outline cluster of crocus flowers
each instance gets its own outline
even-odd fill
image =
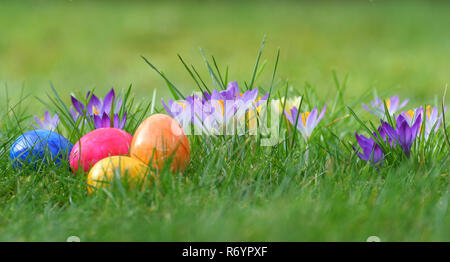
[[[116,100],[114,89],[111,89],[108,93],[103,99],[98,97],[90,92],[87,93],[86,98],[89,100],[86,106],[79,100],[72,96],[71,97],[72,104],[71,111],[71,115],[75,123],[81,115],[88,121],[93,121],[95,128],[100,128],[111,127],[123,129],[125,125],[127,117],[127,112],[124,112],[122,119],[119,118],[119,114],[114,112],[119,112],[121,108],[122,104],[121,98]]]
[[[394,148],[398,145],[408,158],[411,153],[411,149],[415,141],[420,138],[422,133],[425,140],[428,140],[432,132],[437,132],[443,117],[443,113],[439,115],[437,107],[426,106],[425,110],[421,107],[415,109],[404,111],[396,116],[394,114],[396,111],[405,106],[408,100],[405,100],[403,103],[399,104],[398,96],[392,96],[390,100],[386,100],[386,107],[390,110],[391,118],[396,122],[393,126],[384,120],[380,112],[381,108],[377,106],[379,110],[375,112],[380,113],[381,125],[378,129],[378,134],[382,136],[380,138],[375,131],[372,137],[368,138],[355,132],[356,139],[362,151],[354,149],[358,152],[359,157],[364,160],[373,163],[378,163],[383,159],[385,154],[379,144],[382,143],[386,145],[385,149]],[[374,105],[382,103],[380,98],[373,102],[370,111],[373,112]],[[373,137],[377,137],[378,141],[374,141]],[[366,108],[368,106],[362,105]]]
[[[48,111],[45,111],[44,116],[41,118],[35,115],[34,117],[36,124],[32,124],[32,127],[36,129],[43,129],[53,131],[58,127],[60,121],[59,118],[58,114],[56,114],[52,117]]]
[[[378,97],[374,100],[370,102],[372,103],[369,105],[364,104],[362,105],[364,109],[381,118],[384,118],[386,114],[385,107],[383,100]],[[398,95],[395,95],[385,100],[386,106],[387,109],[390,116],[392,116],[398,111],[404,107],[405,107],[409,100],[407,99],[402,102],[401,103]]]
[[[241,93],[237,82],[231,82],[227,85],[227,89],[222,91],[214,90],[210,93],[204,92],[201,98],[196,95],[189,96],[184,100],[174,101],[169,99],[167,105],[162,98],[162,103],[168,113],[180,123],[187,133],[190,133],[190,124],[194,124],[198,128],[199,132],[209,134],[233,134],[237,131],[238,134],[242,134],[242,127],[248,126],[248,122],[249,112],[255,112],[267,100],[268,94],[262,97],[258,97],[258,90],[257,88]]]
[[[326,104],[323,108],[319,115],[316,107],[310,112],[299,113],[299,112],[296,106],[292,107],[289,111],[284,111],[285,115],[289,122],[297,128],[300,132],[305,140],[305,142],[309,140],[311,136],[313,131],[323,117],[325,113],[326,109]]]
[[[382,162],[383,159],[386,152],[383,152],[382,148],[378,143],[384,144],[386,149],[389,148],[394,149],[398,144],[408,158],[410,156],[411,148],[417,137],[420,127],[422,119],[420,114],[411,125],[401,113],[396,119],[396,124],[394,129],[388,122],[381,120],[381,125],[376,132],[373,132],[373,136],[368,138],[355,132],[355,136],[360,148],[363,149],[361,153],[357,148],[356,150],[360,159],[376,164]],[[373,137],[378,138],[376,141]]]

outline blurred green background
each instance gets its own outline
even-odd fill
[[[277,47],[281,47],[279,77],[286,79],[295,87],[302,88],[305,81],[313,83],[325,100],[333,84],[331,70],[335,69],[341,77],[349,72],[349,99],[375,89],[387,95],[398,93],[415,101],[432,103],[436,97],[441,97],[450,75],[450,1],[314,1],[306,2],[282,1],[172,1],[168,2],[140,1],[73,1],[0,1],[0,84],[7,83],[13,94],[24,85],[25,93],[44,97],[50,81],[64,94],[79,90],[86,91],[94,86],[102,96],[111,87],[124,88],[133,83],[136,94],[150,100],[153,90],[158,89],[158,95],[162,97],[171,96],[161,78],[146,65],[140,56],[146,56],[159,68],[183,91],[193,90],[195,85],[176,56],[180,53],[185,60],[199,68],[205,79],[209,79],[199,51],[201,46],[208,55],[214,55],[222,68],[230,65],[230,79],[236,79],[242,84],[250,79],[258,50],[263,36],[268,35],[263,57],[268,63],[259,83],[264,87],[268,86]]]

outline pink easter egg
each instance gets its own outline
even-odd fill
[[[77,172],[80,164],[85,172],[87,172],[99,161],[107,157],[114,156],[128,155],[132,140],[132,136],[123,130],[115,128],[99,128],[88,133],[81,138],[74,146],[70,154],[69,160],[70,162],[70,166],[73,172]]]

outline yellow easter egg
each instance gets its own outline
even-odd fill
[[[140,161],[133,158],[128,157],[124,156],[112,156],[103,159],[96,163],[90,171],[88,175],[87,181],[88,185],[88,192],[91,193],[94,191],[94,188],[99,188],[103,186],[109,186],[110,182],[115,178],[126,179],[125,181],[131,186],[135,183],[140,183],[146,179],[149,174],[149,168],[144,164]]]

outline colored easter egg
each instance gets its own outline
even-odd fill
[[[128,154],[132,140],[132,136],[123,130],[115,128],[99,128],[88,133],[81,138],[74,146],[70,154],[70,166],[74,172],[78,171],[80,165],[85,172],[88,172],[90,168],[94,166],[99,161],[110,156],[124,156]]]
[[[92,193],[93,188],[99,188],[103,186],[108,186],[113,179],[117,178],[119,173],[121,179],[126,178],[126,182],[131,188],[134,183],[143,183],[149,173],[149,168],[140,161],[136,159],[130,157],[124,156],[111,156],[103,159],[96,163],[90,171],[87,178],[88,190],[89,193]]]
[[[138,159],[147,164],[151,162],[156,169],[161,169],[166,161],[171,160],[171,168],[174,173],[177,170],[181,172],[185,170],[189,162],[190,156],[190,148],[188,140],[180,124],[174,119],[167,115],[161,114],[156,114],[149,117],[142,122],[137,129],[134,135],[130,150],[130,156]]]
[[[63,161],[67,161],[73,146],[67,139],[57,133],[47,130],[39,129],[26,132],[17,138],[13,144],[10,151],[10,157],[13,162],[13,167],[16,168],[26,166],[30,164],[34,165],[35,168],[42,163],[46,165],[50,163],[60,164]]]

